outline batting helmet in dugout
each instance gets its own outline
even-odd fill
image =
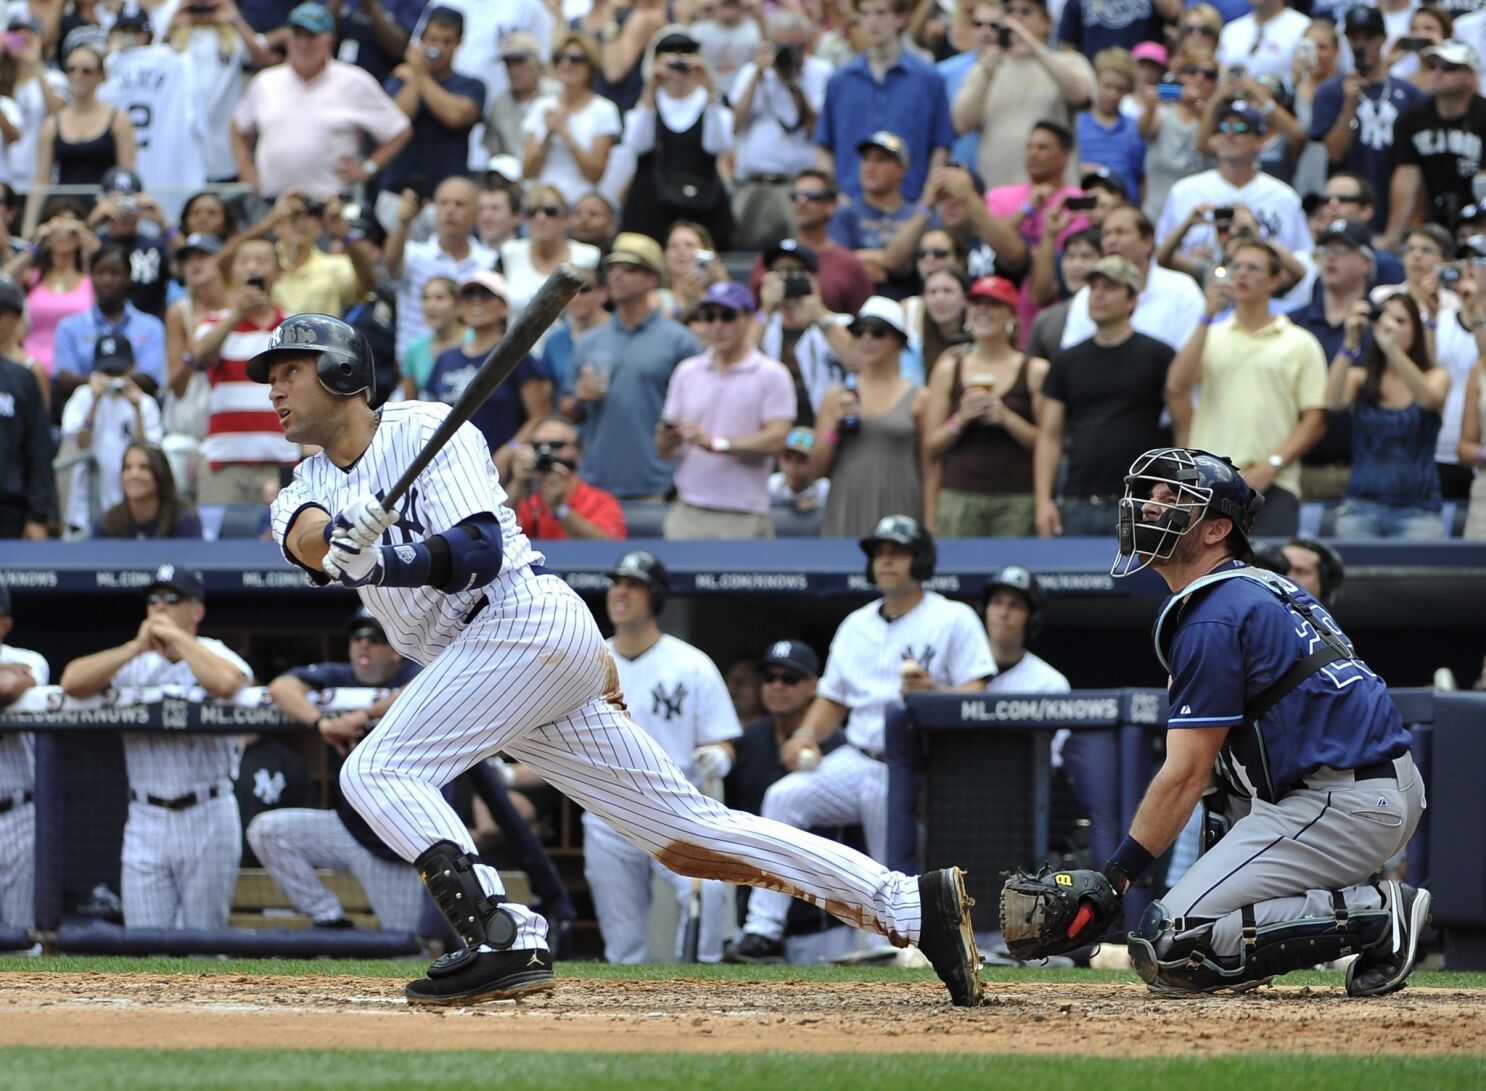
[[[933,537],[918,520],[909,515],[886,515],[878,521],[872,533],[860,539],[860,545],[867,558],[866,575],[869,582],[875,582],[872,570],[872,557],[876,546],[883,542],[893,542],[909,548],[915,556],[909,573],[915,580],[925,581],[933,577],[937,558],[937,552]]]

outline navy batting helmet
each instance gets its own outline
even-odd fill
[[[288,317],[273,331],[267,348],[250,359],[246,366],[246,373],[252,382],[267,383],[269,370],[273,363],[286,356],[308,353],[317,355],[317,373],[322,385],[335,394],[349,397],[364,391],[369,401],[375,393],[374,361],[366,339],[358,330],[338,318],[326,314],[304,313]]]
[[[937,558],[937,552],[933,538],[917,519],[906,515],[889,515],[880,519],[872,533],[860,539],[860,545],[867,557],[866,575],[869,582],[875,582],[872,570],[872,559],[875,548],[880,542],[893,542],[911,549],[914,555],[914,560],[909,573],[916,580],[925,581],[933,577]]]
[[[610,579],[627,578],[645,584],[649,589],[651,615],[659,615],[664,605],[668,590],[668,573],[663,563],[649,551],[636,550],[624,554],[608,574]]]
[[[1110,570],[1114,577],[1125,576],[1171,556],[1180,538],[1205,517],[1216,516],[1231,520],[1236,555],[1245,560],[1253,560],[1248,536],[1265,499],[1243,479],[1237,467],[1230,459],[1197,449],[1160,448],[1145,452],[1133,462],[1125,478],[1126,490],[1120,502],[1117,522],[1118,554]],[[1143,508],[1160,508],[1160,517],[1150,522],[1143,519]],[[1154,494],[1161,485],[1169,492],[1159,498]]]
[[[984,587],[981,596],[981,611],[983,615],[991,598],[997,590],[1005,588],[1019,592],[1026,600],[1029,610],[1025,639],[1031,640],[1040,633],[1043,622],[1043,598],[1039,582],[1030,570],[1020,565],[1007,565],[992,575]]]

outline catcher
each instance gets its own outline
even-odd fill
[[[1022,959],[1072,950],[1110,933],[1121,919],[1121,895],[1173,842],[1200,799],[1206,808],[1206,851],[1164,898],[1151,903],[1128,942],[1134,966],[1153,992],[1168,995],[1249,989],[1292,970],[1359,953],[1346,972],[1351,997],[1388,994],[1402,987],[1413,967],[1419,934],[1427,922],[1431,895],[1398,882],[1371,879],[1411,838],[1425,805],[1424,787],[1409,753],[1411,738],[1382,680],[1365,665],[1329,613],[1309,594],[1282,576],[1252,567],[1248,533],[1263,502],[1230,461],[1196,449],[1160,449],[1145,453],[1130,467],[1118,514],[1119,554],[1110,572],[1121,577],[1151,566],[1172,588],[1153,629],[1157,657],[1171,675],[1166,757],[1135,815],[1130,832],[1103,869],[1014,876],[1002,892],[1003,929],[1009,950]]]

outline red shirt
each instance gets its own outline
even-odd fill
[[[610,539],[624,539],[627,535],[623,514],[618,500],[609,492],[579,480],[568,497],[568,503],[574,513],[594,524]],[[533,494],[522,499],[517,506],[518,523],[530,539],[568,539],[569,534],[553,511],[545,505],[540,496]]]

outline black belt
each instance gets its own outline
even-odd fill
[[[7,798],[0,802],[0,815],[7,813],[16,807],[25,805],[33,802],[34,796],[32,792],[26,791],[18,798],[14,796]]]
[[[1397,774],[1394,763],[1397,757],[1355,768],[1353,772],[1355,781],[1359,781],[1379,779],[1397,780]]]
[[[853,744],[855,749],[872,760],[883,761],[885,756],[885,750],[874,750],[859,746]]]
[[[467,626],[489,605],[488,595],[482,594],[463,618],[463,624]]]
[[[794,179],[790,175],[782,174],[765,174],[755,173],[741,176],[739,180],[742,184],[753,183],[772,185],[779,185],[792,183]]]
[[[223,790],[215,786],[200,792],[195,792],[173,798],[164,798],[137,792],[131,792],[131,798],[135,801],[174,811],[184,810],[211,799],[217,798]]]

